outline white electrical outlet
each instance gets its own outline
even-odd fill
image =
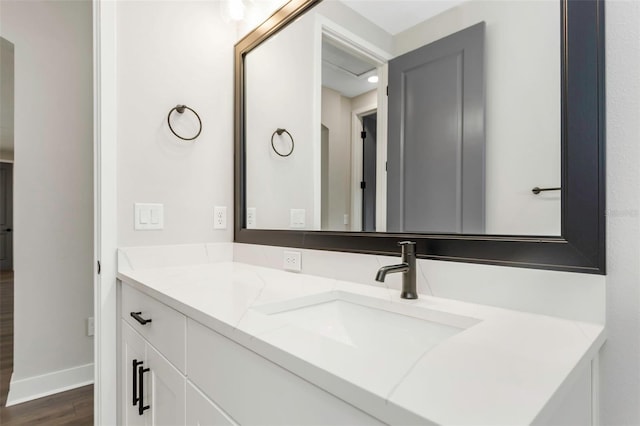
[[[214,229],[227,229],[227,206],[214,206]]]
[[[87,336],[93,336],[95,331],[94,317],[90,317],[86,319],[87,331]]]
[[[301,253],[299,252],[288,251],[284,251],[284,262],[283,266],[286,271],[301,272]]]
[[[246,213],[246,226],[248,229],[252,229],[256,228],[257,221],[256,214],[256,208],[254,207],[248,207]]]

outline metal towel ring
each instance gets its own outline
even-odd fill
[[[292,136],[287,130],[282,128],[277,128],[273,133],[271,137],[271,146],[275,153],[282,157],[287,157],[291,155],[293,153],[294,149],[294,140]],[[284,133],[288,135],[291,140],[291,149],[287,154],[283,154],[278,151],[275,147],[273,138],[276,133],[280,136]]]
[[[190,141],[196,139],[200,134],[202,130],[202,123],[200,118],[198,114],[191,108],[185,105],[177,105],[176,107],[172,108],[169,112],[167,119],[168,124],[171,131],[175,136],[181,139],[186,141]],[[199,124],[199,129],[196,135],[190,138],[183,137],[176,133],[174,129],[172,128],[170,119],[171,115],[174,110],[181,114],[184,113],[185,109],[189,110],[195,115],[198,120]]]

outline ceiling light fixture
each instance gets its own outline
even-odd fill
[[[378,83],[379,79],[377,75],[372,76],[368,77],[367,81],[370,83]]]
[[[234,21],[240,21],[244,19],[244,11],[245,7],[242,0],[228,0],[228,11],[230,19]]]

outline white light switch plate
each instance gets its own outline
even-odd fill
[[[305,223],[306,209],[290,209],[290,228],[304,228],[306,224]]]
[[[134,230],[159,230],[164,228],[164,219],[163,204],[153,203],[135,203],[134,212]]]

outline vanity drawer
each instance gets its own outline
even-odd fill
[[[122,288],[122,294],[121,317],[129,324],[160,352],[177,368],[183,373],[185,372],[186,324],[186,317],[177,311],[123,283]],[[132,313],[139,318],[134,318]]]
[[[194,321],[189,318],[187,333],[187,361],[188,369],[187,374],[190,380],[240,425],[382,425],[383,423],[336,397],[225,337]]]

